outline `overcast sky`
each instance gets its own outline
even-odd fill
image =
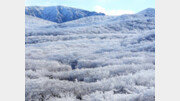
[[[108,15],[115,15],[128,14],[135,13],[147,8],[155,8],[155,0],[26,0],[25,3],[26,6],[52,6],[61,5],[65,6],[78,8],[87,10],[92,11],[100,12],[104,13]]]

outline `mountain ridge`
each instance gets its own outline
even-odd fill
[[[26,7],[25,8],[25,13],[26,15],[30,15],[35,17],[42,18],[42,19],[54,22],[59,23],[65,22],[78,19],[84,17],[98,15],[106,15],[103,13],[98,13],[93,11],[89,11],[81,9],[69,7],[61,6],[45,6],[47,7],[41,6],[28,6]]]
[[[40,28],[37,30],[31,30],[27,29],[26,31],[26,35],[58,35],[74,33],[94,33],[98,34],[103,33],[113,33],[120,32],[127,33],[131,32],[136,33],[140,31],[150,30],[154,30],[155,29],[154,24],[155,26],[155,14],[153,14],[155,10],[153,9],[146,9],[134,14],[127,14],[119,16],[93,16],[85,17],[71,21],[66,22],[62,23],[59,23],[55,25],[45,26],[44,28]],[[67,33],[64,33],[65,32]],[[50,33],[52,34],[49,34]]]

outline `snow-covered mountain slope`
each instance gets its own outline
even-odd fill
[[[73,20],[78,19],[84,17],[98,15],[103,15],[105,14],[101,13],[92,12],[80,9],[73,8],[69,7],[59,6],[42,7],[38,6],[29,6],[25,8],[25,14],[37,17],[42,19],[47,20],[58,23],[60,23]]]
[[[125,101],[155,101],[155,30],[154,9],[147,9],[134,15],[110,16],[96,16],[86,17],[76,20],[64,23],[33,28],[34,29],[26,29],[26,73],[25,71],[26,79],[26,101],[42,100],[49,101]]]
[[[148,8],[138,13],[139,14],[150,17],[155,17],[155,9],[153,8]]]
[[[71,27],[76,26],[74,27],[81,26],[87,26],[92,25],[103,24],[120,23],[121,20],[121,22],[124,21],[138,20],[149,19],[153,19],[155,16],[155,9],[151,8],[147,8],[149,9],[146,9],[142,11],[137,13],[138,14],[134,14],[128,15],[130,14],[119,16],[93,16],[87,17],[72,21],[59,24],[60,27]],[[155,20],[151,21],[152,22]]]
[[[51,34],[49,35],[60,35],[64,34],[79,33],[77,34],[84,33],[97,33],[95,34],[102,33],[114,33],[118,32],[125,33],[135,33],[139,31],[153,30],[155,27],[155,16],[146,16],[149,15],[154,15],[150,13],[154,13],[154,9],[147,9],[135,14],[130,15],[114,16],[94,16],[82,18],[77,20],[71,21],[64,23],[59,24],[54,26],[47,26],[43,29],[35,30],[28,30],[27,28],[26,32],[28,36],[37,35],[48,35],[50,32]],[[65,32],[67,33],[64,33]]]
[[[57,23],[45,20],[35,17],[29,15],[25,15],[25,28],[28,29],[32,30],[33,29],[38,29],[42,27],[48,26],[52,26],[57,25]]]

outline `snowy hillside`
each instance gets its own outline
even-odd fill
[[[71,21],[64,23],[59,24],[54,26],[48,26],[43,29],[35,30],[28,30],[27,28],[26,32],[28,36],[36,35],[49,35],[49,33],[51,33],[50,35],[56,35],[69,34],[76,33],[80,34],[85,33],[97,33],[95,34],[102,33],[114,33],[118,32],[127,33],[135,33],[140,31],[153,30],[155,29],[155,17],[153,16],[147,16],[148,14],[149,13],[145,11],[150,9],[147,9],[139,13],[130,15],[114,16],[94,16],[82,18],[77,20]],[[153,13],[154,9],[151,9],[152,12],[150,12],[150,14]],[[144,12],[146,13],[141,13]],[[64,33],[65,32],[67,33]]]
[[[146,9],[136,14],[117,16],[91,16],[59,24],[47,22],[43,20],[38,20],[37,25],[32,25],[31,28],[27,27],[26,30],[26,81],[26,101],[38,100],[53,101],[129,101],[155,101],[155,18],[154,9]],[[34,17],[27,17],[27,25],[35,19]],[[46,23],[42,26],[38,25],[42,23]]]
[[[60,23],[73,20],[78,19],[84,17],[98,15],[103,15],[105,14],[101,13],[92,12],[80,9],[73,8],[69,7],[59,6],[42,7],[38,6],[27,6],[25,10],[25,14],[28,15],[34,16],[42,19],[47,20],[58,23]]]
[[[28,30],[37,29],[37,30],[42,27],[48,26],[57,25],[57,23],[45,20],[35,17],[29,15],[25,15],[25,28]]]

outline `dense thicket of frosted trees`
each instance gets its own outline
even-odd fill
[[[47,21],[26,15],[26,74],[25,72],[26,78],[26,101],[64,101],[77,101],[81,100],[86,101],[154,101],[155,99],[155,32],[154,9],[147,9],[134,15],[110,16],[96,16],[86,17],[76,20],[58,24]]]

